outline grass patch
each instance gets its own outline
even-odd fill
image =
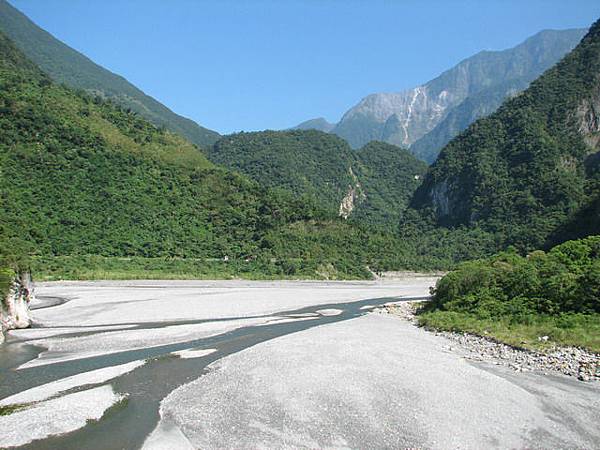
[[[556,344],[563,346],[572,346],[584,348],[596,353],[600,353],[600,314],[563,314],[558,316],[538,315],[532,315],[523,321],[517,322],[513,318],[505,317],[482,319],[473,314],[467,312],[447,311],[426,311],[419,314],[418,319],[420,325],[430,328],[458,332],[467,332],[486,337],[492,338],[509,345],[536,350],[542,350]],[[538,340],[540,336],[549,336],[548,342]]]
[[[0,407],[0,416],[4,416],[9,415],[17,411],[21,410],[25,408],[25,405],[21,404],[11,404],[13,405],[1,406]]]
[[[123,280],[146,279],[234,279],[261,280],[286,279],[344,279],[349,280],[368,279],[372,276],[367,270],[350,273],[344,269],[340,270],[332,263],[327,263],[328,271],[323,273],[324,262],[316,261],[306,261],[298,259],[275,260],[267,259],[256,259],[247,261],[242,259],[225,261],[217,259],[177,258],[111,257],[91,255],[76,255],[74,256],[36,257],[31,258],[31,269],[37,281],[72,280]]]

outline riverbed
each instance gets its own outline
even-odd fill
[[[207,448],[394,448],[403,447],[458,448],[555,446],[599,447],[600,395],[599,385],[540,374],[516,374],[483,364],[475,364],[448,350],[448,341],[395,318],[370,312],[386,302],[426,298],[436,278],[413,276],[405,279],[365,282],[133,281],[129,282],[69,282],[38,284],[35,291],[42,307],[33,310],[34,328],[11,332],[6,344],[0,348],[0,406],[21,405],[16,411],[0,417],[0,445],[34,449]]]

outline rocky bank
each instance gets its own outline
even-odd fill
[[[25,271],[14,276],[4,296],[0,301],[0,343],[4,342],[4,333],[9,330],[13,329],[29,327],[31,323],[29,305],[34,296],[33,291],[33,286],[30,274]]]
[[[582,381],[600,381],[600,356],[582,349],[574,347],[563,347],[555,346],[543,351],[535,351],[517,348],[497,342],[491,339],[467,333],[462,333],[442,331],[430,331],[436,335],[443,336],[455,344],[449,346],[448,350],[460,352],[465,358],[471,360],[506,366],[518,372],[535,371],[546,373],[559,373],[564,375],[576,377]],[[416,312],[417,302],[388,303],[376,311],[383,313],[388,313],[411,322],[417,326]]]

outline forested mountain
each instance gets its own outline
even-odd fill
[[[535,81],[521,94],[507,101],[493,114],[477,121],[445,147],[415,194],[411,204],[424,216],[431,216],[438,225],[480,228],[494,234],[500,245],[515,244],[524,249],[535,248],[585,234],[600,234],[599,202],[600,186],[600,20],[591,27],[579,45],[560,62]]]
[[[96,64],[85,56],[61,42],[35,24],[5,0],[0,0],[0,31],[4,32],[25,54],[31,60],[54,80],[76,89],[83,89],[94,95],[109,99],[126,108],[130,108],[158,126],[162,126],[185,137],[194,144],[203,147],[210,145],[220,137],[218,133],[200,126],[192,120],[178,115],[153,98],[145,94],[122,77],[111,72]]]
[[[290,191],[299,196],[308,196],[316,200],[321,206],[330,211],[337,211],[341,201],[350,186],[356,184],[350,171],[354,159],[353,152],[344,140],[336,136],[313,130],[292,130],[288,131],[272,131],[240,133],[223,137],[211,148],[207,150],[208,157],[212,161],[245,174],[264,185],[273,188],[280,188]]]
[[[411,152],[427,162],[432,162],[443,146],[475,120],[496,110],[505,98],[523,90],[533,80],[557,62],[579,42],[586,30],[575,29],[562,31],[548,30],[540,32],[513,48],[501,51],[483,51],[463,61],[434,79],[420,86],[397,93],[378,93],[367,96],[345,113],[341,120],[331,131],[347,140],[353,148],[358,148],[373,140],[383,141],[403,147],[410,147]],[[320,124],[309,121],[302,124],[303,128],[319,128]]]
[[[344,140],[336,136],[315,130],[290,130],[241,133],[224,137],[208,150],[209,159],[245,174],[266,186],[290,191],[300,197],[304,196],[315,200],[330,212],[376,224],[397,225],[400,212],[407,206],[410,197],[419,184],[426,165],[404,150],[385,143],[374,142],[357,152],[352,150]]]
[[[358,179],[361,183],[361,187],[364,197],[352,216],[353,220],[375,224],[387,224],[396,228],[402,213],[407,206],[414,192],[420,184],[427,169],[427,165],[414,157],[411,153],[406,150],[384,142],[373,141],[355,152],[358,160],[354,170]]]
[[[23,55],[5,36],[0,33],[0,172],[1,212],[0,217],[0,255],[22,252],[44,256],[77,255],[180,257],[197,260],[199,265],[211,258],[249,259],[260,273],[312,276],[369,276],[366,267],[393,267],[406,262],[404,251],[392,236],[371,232],[339,220],[305,199],[299,200],[284,192],[273,192],[242,176],[214,166],[192,145],[177,135],[153,125],[132,112],[128,112],[109,102],[55,83]]]

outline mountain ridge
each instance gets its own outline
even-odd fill
[[[554,64],[578,43],[586,30],[582,29],[542,30],[513,47],[496,51],[484,50],[462,60],[436,77],[422,85],[399,92],[373,93],[365,97],[344,113],[342,117],[331,132],[347,140],[353,148],[358,148],[372,140],[379,140],[410,149],[416,155],[429,163],[433,162],[439,151],[447,142],[470,124],[473,120],[493,112],[507,96],[525,88],[530,82]]]
[[[590,222],[587,214],[597,214],[600,195],[600,81],[600,19],[591,28],[579,44],[557,64],[531,83],[527,89],[503,103],[497,111],[476,121],[449,143],[429,170],[411,201],[411,207],[441,226],[480,228],[496,234],[505,245],[512,244],[527,250],[563,241],[560,235],[573,235],[580,224],[587,224],[590,233],[600,233],[600,216]]]
[[[185,137],[193,143],[201,147],[211,145],[219,138],[219,134],[201,126],[192,120],[177,114],[152,97],[146,94],[121,76],[112,72],[97,64],[84,55],[68,46],[35,24],[26,16],[5,0],[0,0],[0,29],[21,49],[23,53],[56,81],[77,89],[82,89],[92,94],[111,99],[125,108],[130,108],[158,126],[163,126]]]

